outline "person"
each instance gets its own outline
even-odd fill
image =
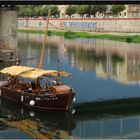
[[[28,93],[32,93],[32,89],[31,86],[28,90]]]
[[[28,93],[32,93],[32,88],[31,81],[28,86]]]
[[[32,89],[35,89],[36,87],[36,86],[35,82],[31,82]]]
[[[16,78],[14,76],[10,76],[9,75],[8,80],[10,87],[13,87],[14,88],[16,84]]]

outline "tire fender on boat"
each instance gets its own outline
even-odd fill
[[[36,105],[35,104],[35,101],[33,100],[32,100],[28,103],[32,106]]]
[[[0,97],[1,95],[1,88],[0,90]]]

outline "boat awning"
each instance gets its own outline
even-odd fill
[[[13,76],[17,76],[25,72],[27,72],[31,70],[32,70],[36,69],[34,68],[23,66],[10,66],[12,67],[7,67],[1,70],[0,69],[0,73],[1,73]]]
[[[52,73],[51,72],[50,76],[55,76],[53,77],[58,76],[71,76],[71,73],[70,73],[63,71],[59,72],[57,71]]]
[[[59,75],[60,76],[69,76],[72,74],[65,72],[59,72],[55,70],[45,70],[39,69],[35,69],[31,71],[29,71],[20,75],[21,77],[31,79],[35,79],[39,78],[43,76],[48,76],[55,77]]]
[[[47,70],[37,69],[33,69],[35,70],[29,71],[20,75],[21,77],[26,78],[32,79],[36,79],[43,76],[43,75],[47,75],[46,76],[53,74],[51,73],[55,73],[58,71],[54,70]]]
[[[36,79],[41,77],[44,76],[50,76],[54,77],[59,76],[69,76],[72,74],[65,72],[59,72],[55,70],[46,70],[35,68],[23,66],[10,66],[12,67],[8,67],[1,70],[0,73],[1,73],[13,76],[20,76],[24,78],[32,79]]]

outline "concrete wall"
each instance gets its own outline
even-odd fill
[[[17,27],[18,23],[17,25],[18,20],[17,15],[17,11],[11,10],[12,11],[8,10],[1,10],[0,8],[0,49],[16,49],[17,47]]]
[[[64,18],[66,19],[50,19],[49,24],[49,28],[50,30],[55,29],[59,29],[75,31],[91,31],[102,32],[140,32],[140,18],[119,18],[103,19],[105,18],[99,19],[68,19]],[[24,28],[41,29],[45,29],[46,21],[47,20],[41,19],[21,19],[21,17],[18,21],[18,28]]]

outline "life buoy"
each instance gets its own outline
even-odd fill
[[[29,104],[32,106],[36,105],[35,104],[35,101],[33,100],[31,100]]]

